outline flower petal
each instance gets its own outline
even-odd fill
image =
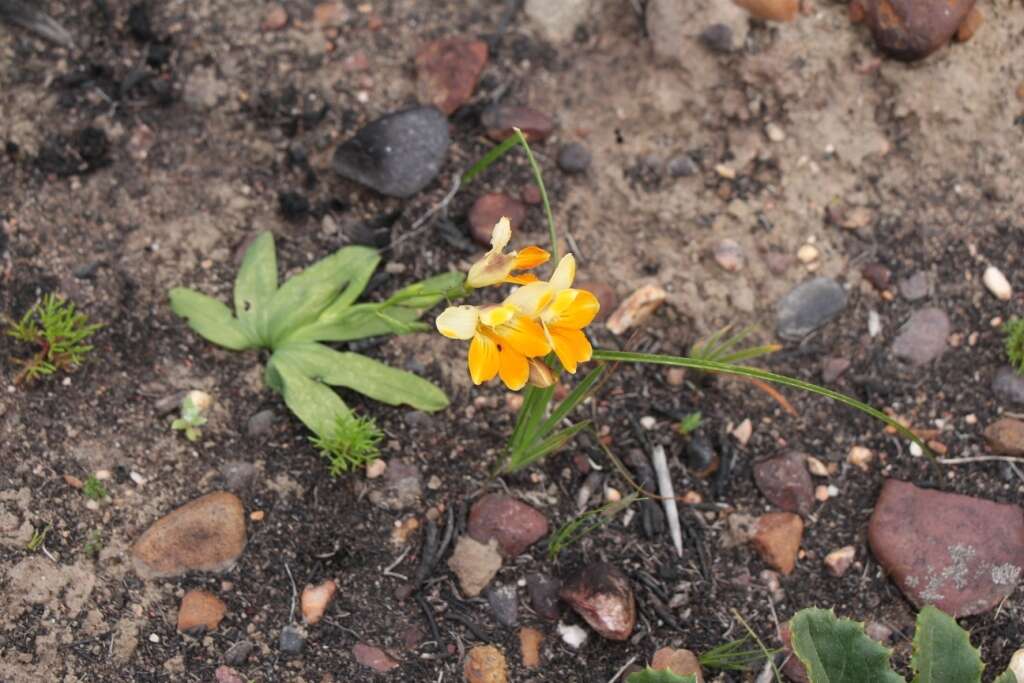
[[[530,357],[543,356],[550,352],[551,348],[547,340],[544,330],[539,323],[530,318],[517,315],[508,322],[493,329],[493,334],[503,346],[508,346],[525,356]]]
[[[492,231],[491,242],[492,251],[498,253],[503,252],[510,240],[511,236],[511,227],[509,218],[502,216],[495,225]]]
[[[576,267],[574,256],[571,254],[566,254],[560,261],[550,280],[551,287],[557,292],[571,287],[575,277]]]
[[[547,262],[551,255],[546,251],[536,246],[528,246],[515,253],[514,270],[529,270]]]
[[[491,251],[486,254],[483,258],[472,264],[467,276],[467,284],[474,289],[503,283],[514,268],[515,258],[507,254]]]
[[[524,285],[539,281],[536,275],[529,273],[522,273],[517,275],[510,275],[505,278],[504,282],[508,284]]]
[[[524,387],[530,375],[529,365],[526,357],[519,353],[513,349],[506,347],[502,347],[500,351],[500,364],[499,375],[501,379],[510,390],[518,390]]]
[[[510,306],[528,317],[536,317],[540,312],[551,300],[553,293],[549,283],[539,281],[525,285],[515,290],[506,299],[503,305]]]
[[[488,306],[481,311],[480,316],[480,321],[482,324],[492,328],[504,324],[513,319],[516,315],[516,311],[513,307],[505,305]]]
[[[498,373],[500,365],[499,348],[494,340],[483,334],[477,334],[471,340],[467,360],[470,374],[473,382],[477,385],[490,380]]]
[[[576,289],[566,289],[558,293],[542,315],[542,320],[549,326],[573,329],[581,329],[591,323],[601,307],[595,295],[588,291]]]
[[[548,329],[551,344],[564,369],[571,374],[575,373],[578,363],[590,360],[592,353],[592,346],[584,333],[580,330],[554,327]]]
[[[438,330],[442,335],[453,339],[470,340],[475,334],[479,318],[479,310],[476,306],[462,305],[449,307],[438,316],[435,323]]]

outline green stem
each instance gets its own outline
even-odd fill
[[[520,129],[515,128],[515,134],[518,141],[524,149],[530,163],[534,177],[540,191],[543,204],[548,225],[551,246],[552,262],[557,263],[559,259],[556,230],[553,215],[545,185],[542,177],[541,170],[524,135]]]
[[[747,366],[683,357],[594,349],[592,359],[607,361],[645,363],[689,368],[708,372],[744,376],[795,388],[817,394],[854,408],[881,421],[897,430],[903,436],[918,444],[933,463],[937,462],[935,456],[923,441],[909,429],[880,411],[847,395],[811,383]]]

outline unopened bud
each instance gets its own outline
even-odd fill
[[[543,361],[536,358],[528,358],[529,368],[529,383],[533,386],[540,388],[547,388],[555,384],[557,380],[551,369]]]

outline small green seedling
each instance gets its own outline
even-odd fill
[[[1004,327],[1004,340],[1005,350],[1010,363],[1019,374],[1024,375],[1024,318],[1012,318]]]
[[[188,393],[182,401],[180,407],[180,417],[174,420],[171,425],[172,429],[182,431],[190,442],[197,442],[201,437],[201,427],[207,423],[205,414],[212,402],[210,395],[203,391],[193,390]]]
[[[83,547],[83,551],[87,557],[93,557],[97,556],[104,546],[101,529],[93,529],[90,533]]]
[[[764,650],[759,643],[752,642],[750,635],[745,637],[721,644],[699,655],[697,660],[705,668],[726,671],[748,671],[767,658],[773,657],[777,650]]]
[[[93,347],[85,341],[101,328],[103,324],[89,324],[85,314],[76,311],[74,304],[53,294],[47,294],[27,311],[18,322],[8,321],[6,333],[18,341],[35,346],[37,351],[28,359],[14,359],[22,368],[15,378],[15,384],[33,380],[62,371],[69,371],[79,367]]]
[[[561,551],[608,524],[621,512],[625,510],[640,498],[639,494],[633,493],[617,501],[610,502],[593,510],[588,511],[572,519],[552,534],[548,544],[548,559],[553,560],[557,558]]]
[[[677,431],[684,436],[696,431],[702,425],[702,413],[699,411],[698,411],[685,415],[684,417],[677,426]]]
[[[48,523],[42,530],[34,530],[31,539],[26,545],[26,549],[31,552],[35,552],[41,548],[52,525]]]
[[[91,500],[99,502],[108,497],[108,493],[101,481],[91,474],[83,484],[82,490],[84,495]]]
[[[791,642],[794,652],[806,669],[811,683],[828,683],[832,681],[868,681],[880,683],[905,683],[905,679],[890,667],[891,650],[866,636],[862,624],[846,619],[838,619],[831,610],[809,608],[800,611],[790,620]],[[911,664],[914,674],[913,683],[980,683],[984,667],[978,650],[971,645],[968,632],[961,628],[953,618],[932,606],[925,606],[918,615]],[[1018,683],[1014,673],[1008,670],[995,679],[995,683]]]
[[[697,683],[697,678],[695,674],[691,674],[682,676],[674,673],[668,670],[657,670],[647,667],[643,671],[632,673],[626,679],[626,683]]]
[[[391,406],[402,404],[432,413],[449,405],[445,392],[426,380],[355,352],[339,351],[327,345],[389,334],[403,334],[428,329],[417,319],[443,299],[463,295],[463,276],[457,272],[436,276],[399,290],[386,300],[375,303],[357,303],[381,259],[375,250],[359,246],[344,247],[278,286],[277,259],[272,233],[259,234],[247,251],[234,285],[234,312],[219,301],[190,289],[177,288],[170,290],[171,309],[207,340],[230,350],[265,349],[272,351],[264,375],[265,383],[283,397],[287,407],[314,433],[313,443],[329,458],[334,475],[368,462],[376,452],[377,431],[370,418],[356,418],[332,386],[344,387]]]
[[[754,326],[748,326],[731,336],[726,336],[732,328],[732,323],[715,332],[707,339],[696,343],[691,350],[691,357],[702,360],[720,363],[735,364],[773,353],[782,348],[780,344],[771,344],[737,349],[736,347],[754,331]]]

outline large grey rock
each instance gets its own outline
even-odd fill
[[[842,286],[833,279],[825,277],[818,277],[797,286],[780,300],[777,309],[777,332],[779,337],[790,340],[798,340],[826,323],[840,313],[846,305],[846,293]]]
[[[412,197],[436,178],[444,161],[450,141],[447,118],[436,107],[418,107],[386,115],[368,124],[336,149],[333,160],[333,168],[339,175],[368,187],[382,194],[400,198]]]

